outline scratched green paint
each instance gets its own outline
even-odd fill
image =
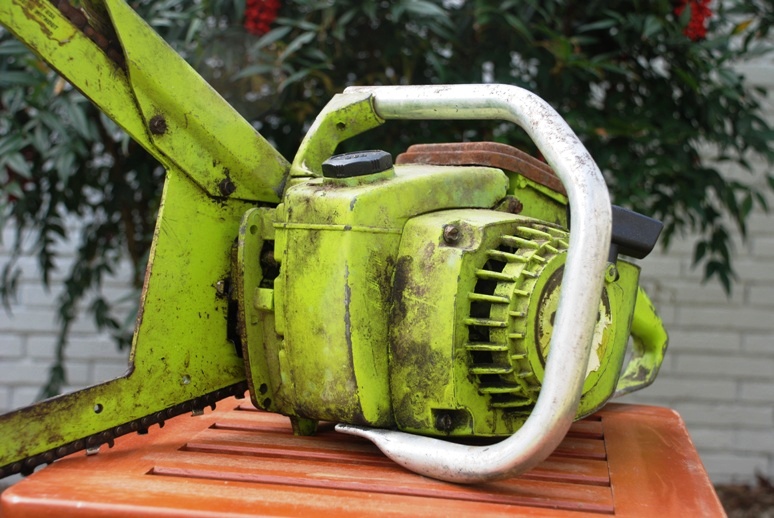
[[[236,187],[231,197],[254,201],[279,202],[289,165],[280,154],[138,16],[124,0],[103,0],[126,55],[129,82],[144,120],[148,121],[155,116],[164,116],[168,130],[162,135],[150,135],[154,145],[196,181],[209,195],[220,196],[219,185],[226,178]]]
[[[244,366],[233,345],[226,338],[227,301],[217,295],[216,284],[229,275],[231,266],[230,249],[237,234],[240,217],[250,206],[240,201],[215,202],[178,170],[170,169],[168,175],[151,254],[140,314],[127,376],[45,402],[38,411],[35,407],[20,410],[0,417],[0,463],[5,464],[159,411],[176,404],[244,380]],[[102,411],[94,412],[97,404]]]

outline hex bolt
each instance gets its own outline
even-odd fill
[[[150,119],[149,124],[149,128],[152,134],[157,135],[163,135],[167,130],[167,124],[165,118],[161,115],[155,115]]]
[[[230,179],[231,178],[225,177],[218,185],[221,194],[226,197],[230,196],[236,190],[236,186],[234,184]]]
[[[451,245],[455,244],[460,241],[461,235],[460,230],[458,226],[450,224],[443,227],[443,239],[445,243]]]

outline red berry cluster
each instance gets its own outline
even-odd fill
[[[280,7],[280,0],[246,0],[246,4],[244,24],[245,29],[252,34],[260,36],[270,31],[271,25],[277,17],[277,13]]]
[[[690,5],[691,12],[691,16],[688,24],[683,33],[693,41],[698,41],[706,37],[707,28],[705,23],[707,19],[711,17],[712,13],[709,7],[710,0],[679,0],[674,12],[679,17],[684,11],[686,6]]]

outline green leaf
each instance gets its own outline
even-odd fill
[[[677,76],[689,87],[695,92],[699,91],[699,84],[696,78],[695,78],[689,73],[682,69],[678,67],[673,67],[672,69]]]
[[[316,32],[320,30],[320,26],[314,23],[303,19],[285,18],[277,18],[275,21],[276,24],[284,25],[301,29],[308,32]]]
[[[703,241],[699,241],[695,246],[694,251],[693,262],[693,266],[697,264],[705,257],[707,250],[708,246],[707,242]]]
[[[576,30],[577,33],[589,32],[598,30],[609,29],[619,24],[619,21],[614,19],[603,19],[598,21],[586,24],[579,26]]]
[[[84,112],[84,108],[82,105],[74,103],[68,103],[68,113],[70,117],[70,122],[75,130],[83,137],[86,139],[90,139],[92,134],[90,122]]]
[[[189,44],[195,40],[198,37],[203,24],[203,20],[196,18],[190,24],[186,33],[185,39],[185,43]]]
[[[29,49],[25,46],[18,40],[14,39],[7,39],[0,42],[0,56],[20,56],[31,55]]]
[[[729,68],[720,68],[716,70],[719,77],[723,80],[726,85],[734,87],[738,85],[741,79],[741,75]]]
[[[505,20],[516,32],[518,34],[528,42],[532,43],[534,40],[533,36],[527,27],[519,17],[509,13],[505,13]]]
[[[19,71],[3,71],[0,75],[0,86],[6,87],[21,86],[33,86],[39,84],[40,78],[31,73]]]
[[[312,71],[311,69],[302,69],[292,74],[279,84],[279,89],[280,91],[308,76]]]
[[[303,33],[294,39],[283,51],[278,58],[281,62],[289,56],[313,40],[316,36],[316,34],[312,32]]]
[[[642,37],[645,39],[650,39],[654,35],[661,31],[663,22],[657,17],[653,15],[649,15],[645,17]]]
[[[363,12],[367,15],[370,20],[375,22],[378,19],[377,14],[377,2],[374,0],[365,0],[361,5]]]
[[[440,20],[448,20],[448,12],[440,6],[428,1],[422,0],[411,0],[404,3],[406,12],[425,17],[431,17]]]
[[[3,189],[6,193],[18,199],[22,198],[25,195],[18,182],[12,181],[5,185]]]
[[[56,157],[54,161],[54,166],[59,178],[66,183],[75,171],[76,156],[70,151],[65,151]]]
[[[255,65],[251,65],[243,69],[236,74],[232,76],[232,80],[236,80],[251,76],[262,75],[270,73],[276,68],[275,65],[269,64],[257,64]]]
[[[12,133],[2,137],[0,137],[0,157],[2,157],[13,152],[17,152],[23,149],[28,144],[28,140],[20,133]]]
[[[754,19],[748,19],[746,20],[741,22],[735,25],[732,31],[732,35],[737,35],[741,34],[753,23]]]
[[[290,33],[293,27],[286,26],[282,26],[271,30],[265,34],[256,42],[251,47],[252,50],[258,50],[268,46],[275,42],[280,40]]]
[[[23,177],[28,179],[32,178],[32,170],[29,163],[21,153],[10,153],[2,157],[7,166],[11,168],[14,172]]]

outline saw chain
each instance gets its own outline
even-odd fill
[[[104,51],[106,55],[120,67],[125,69],[125,58],[105,13],[98,10],[88,1],[84,2],[83,10],[74,6],[67,0],[50,0],[57,8],[74,26],[80,30],[100,48]]]
[[[45,464],[50,464],[56,460],[80,451],[97,449],[102,445],[106,444],[112,448],[114,444],[114,439],[131,433],[146,434],[151,426],[158,424],[162,429],[167,419],[190,412],[194,415],[202,414],[204,408],[209,407],[214,410],[216,406],[216,402],[233,396],[243,400],[245,393],[248,389],[246,380],[244,381],[170,407],[164,410],[125,423],[71,442],[36,455],[31,456],[7,465],[0,467],[0,478],[20,473],[26,476],[32,473],[36,467]]]

